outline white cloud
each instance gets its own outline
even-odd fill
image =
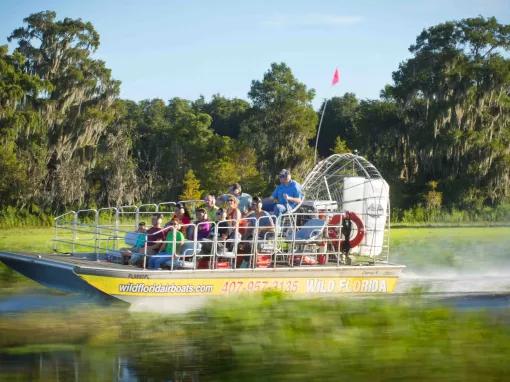
[[[279,27],[332,27],[347,26],[357,24],[361,22],[363,18],[359,16],[346,16],[340,15],[318,14],[309,14],[307,15],[276,15],[265,21],[264,24],[268,26]]]

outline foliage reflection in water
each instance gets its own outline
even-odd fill
[[[5,315],[0,318],[0,329],[3,334],[0,340],[0,380],[94,380],[98,381],[177,380],[337,380],[341,377],[351,380],[386,379],[400,378],[425,380],[450,379],[460,380],[501,379],[510,372],[510,331],[508,306],[496,312],[461,311],[423,299],[419,295],[384,299],[329,299],[295,300],[274,291],[246,298],[217,302],[185,315],[167,315],[130,312],[120,307],[81,306],[77,309],[66,309],[59,312],[49,311]]]

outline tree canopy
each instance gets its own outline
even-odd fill
[[[99,34],[90,22],[70,18],[58,19],[54,11],[31,14],[8,38],[17,45],[13,52],[0,45],[0,212],[7,207],[42,209],[51,213],[86,205],[118,205],[186,197],[199,198],[202,192],[224,193],[230,183],[241,182],[244,191],[264,195],[274,187],[277,172],[284,168],[290,169],[299,181],[314,164],[314,148],[320,114],[324,105],[316,112],[311,105],[316,92],[297,79],[285,63],[273,63],[261,78],[252,81],[247,100],[227,98],[217,93],[208,101],[203,96],[194,101],[176,97],[169,100],[149,99],[138,102],[119,99],[120,83],[115,80],[104,62],[93,57],[100,44]],[[320,156],[357,150],[379,168],[394,189],[392,206],[405,208],[424,203],[428,209],[450,206],[463,207],[494,205],[507,202],[510,192],[510,26],[501,24],[494,18],[477,17],[442,23],[425,29],[410,48],[412,57],[400,64],[393,74],[393,82],[384,88],[378,100],[360,100],[351,92],[327,100],[318,146]]]
[[[510,176],[510,92],[510,61],[507,57],[510,46],[510,26],[498,24],[495,18],[478,17],[454,22],[443,23],[423,31],[410,50],[415,56],[401,64],[398,70],[393,73],[394,85],[387,89],[389,95],[394,99],[402,113],[403,123],[402,135],[404,139],[401,156],[404,167],[402,171],[407,181],[423,184],[431,180],[438,180],[440,188],[447,192],[451,200],[468,205],[475,199],[484,202],[497,203],[508,195]]]
[[[47,170],[44,180],[41,202],[45,204],[59,205],[83,201],[83,193],[79,190],[84,187],[83,178],[94,156],[95,147],[106,128],[113,120],[114,116],[111,107],[119,92],[120,83],[111,79],[110,70],[106,68],[104,62],[92,59],[91,55],[99,45],[99,35],[90,23],[68,18],[57,22],[55,12],[47,11],[30,15],[25,20],[26,26],[16,29],[7,39],[18,43],[15,53],[24,56],[23,72],[47,82],[48,86],[38,96],[33,98],[31,107],[41,115],[44,121],[41,132],[44,138],[44,151],[38,159],[45,162]]]
[[[304,175],[305,171],[311,169],[311,149],[308,141],[315,135],[317,124],[317,116],[311,104],[314,96],[314,90],[310,90],[296,79],[287,65],[273,63],[269,71],[265,73],[262,81],[254,80],[249,93],[253,106],[247,120],[242,124],[241,138],[245,143],[257,142],[256,148],[259,160],[259,170],[267,175],[267,181],[271,183],[279,170],[283,168],[291,168]]]

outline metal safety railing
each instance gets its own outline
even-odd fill
[[[286,213],[278,217],[266,215],[246,217],[239,220],[206,221],[187,224],[179,226],[183,239],[179,241],[175,229],[171,227],[163,227],[150,235],[145,234],[143,241],[138,246],[132,245],[133,232],[143,216],[165,210],[164,206],[173,206],[172,202],[157,204],[147,204],[140,206],[128,206],[72,211],[55,218],[54,251],[76,254],[85,253],[95,255],[96,260],[127,263],[126,258],[134,255],[142,259],[140,266],[144,268],[191,269],[223,269],[293,267],[306,265],[337,266],[348,264],[350,255],[363,258],[366,263],[387,262],[389,251],[388,233],[389,229],[389,215],[385,225],[363,226],[364,237],[351,249],[345,244],[359,237],[359,227],[353,227],[348,241],[345,236],[345,215],[334,211]],[[367,221],[368,217],[361,215],[361,222]],[[159,257],[167,261],[154,261]],[[172,231],[173,236],[168,240]],[[129,234],[131,239],[128,245]]]

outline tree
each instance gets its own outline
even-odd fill
[[[241,124],[246,117],[246,113],[250,106],[247,101],[235,98],[233,99],[228,99],[215,93],[209,103],[201,102],[198,110],[211,116],[212,119],[211,128],[217,134],[237,139],[239,135]]]
[[[350,153],[351,151],[347,145],[347,143],[338,136],[339,137],[336,137],[333,148],[331,149],[331,153],[334,154],[339,154]]]
[[[98,205],[116,207],[124,204],[131,205],[142,198],[146,191],[147,185],[138,178],[136,163],[133,153],[132,133],[133,127],[128,114],[128,109],[133,104],[119,100],[113,105],[116,109],[116,118],[108,127],[98,146],[94,168],[88,176],[89,190],[89,198],[96,201]]]
[[[203,191],[200,190],[200,181],[196,177],[193,171],[191,169],[186,172],[183,183],[183,190],[180,196],[179,195],[179,200],[197,200],[201,199]]]
[[[182,186],[182,180],[189,169],[193,169],[198,175],[202,172],[201,170],[210,157],[209,144],[211,139],[214,134],[210,128],[211,121],[211,117],[205,113],[194,110],[192,106],[192,102],[178,98],[174,98],[168,102],[165,113],[165,117],[171,127],[165,134],[159,137],[162,145],[163,156],[162,173],[168,188],[168,196],[173,196],[177,195]]]
[[[169,200],[178,195],[175,183],[176,181],[172,175],[172,169],[174,165],[170,144],[166,143],[172,138],[172,125],[167,117],[167,107],[162,99],[154,99],[152,100],[145,100],[138,103],[128,105],[126,117],[133,126],[132,134],[133,144],[133,152],[141,183],[144,184],[144,194],[146,200]],[[180,177],[181,181],[185,173],[182,173]],[[167,177],[166,178],[166,174],[171,174]]]
[[[401,110],[405,128],[402,135],[401,170],[407,182],[414,183],[423,188],[428,181],[438,179],[447,202],[467,206],[476,204],[473,195],[483,203],[495,204],[502,201],[510,195],[510,63],[507,57],[510,46],[510,25],[499,24],[495,18],[477,17],[439,24],[422,32],[410,50],[414,56],[400,65],[399,70],[393,73],[394,85],[386,89],[385,95],[395,100]]]
[[[221,194],[227,191],[228,186],[234,183],[241,183],[243,191],[253,194],[258,194],[266,191],[267,186],[257,169],[257,157],[255,151],[252,147],[240,145],[239,142],[233,140],[227,137],[222,137],[216,136],[215,140],[221,140],[221,150],[212,150],[216,152],[215,157],[208,161],[203,168],[203,184],[206,190],[214,194]]]
[[[333,97],[327,103],[325,110],[318,143],[318,154],[324,157],[328,156],[333,149],[337,137],[341,137],[350,148],[360,149],[360,138],[356,128],[355,122],[359,106],[359,102],[353,93],[346,93],[341,97]],[[324,108],[324,102],[320,109],[320,113]]]
[[[259,163],[259,171],[264,174],[267,183],[272,183],[276,175],[281,168],[293,168],[295,174],[304,173],[312,165],[313,157],[313,151],[307,142],[315,135],[317,123],[317,116],[311,104],[314,94],[314,90],[308,90],[305,85],[297,81],[288,66],[283,63],[279,64],[273,63],[269,71],[265,73],[262,81],[253,80],[249,96],[253,103],[248,119],[243,123],[241,130],[241,140],[247,145],[255,148]]]
[[[430,189],[429,190],[424,196],[425,203],[428,210],[438,210],[441,208],[442,204],[442,193],[437,191],[438,182],[436,181],[431,181],[427,183],[427,185]]]
[[[41,179],[44,175],[40,165],[44,163],[46,153],[45,144],[45,137],[41,133],[44,129],[44,121],[41,115],[34,109],[33,104],[41,93],[51,88],[50,83],[22,70],[26,60],[19,52],[15,52],[11,55],[8,54],[7,46],[0,46],[0,144],[2,148],[0,157],[0,207],[14,205],[21,208],[30,202],[31,198],[37,194]]]
[[[111,106],[119,92],[119,82],[111,79],[110,70],[106,68],[104,62],[92,59],[91,54],[99,47],[99,36],[91,23],[67,18],[61,21],[56,21],[56,12],[46,11],[30,15],[23,21],[28,25],[17,29],[9,36],[8,41],[18,41],[17,51],[26,58],[23,68],[25,73],[37,76],[51,84],[42,98],[37,99],[34,106],[44,115],[48,148],[45,202],[55,205],[82,201],[83,193],[73,191],[82,188],[74,186],[84,181],[85,172],[93,161],[95,147],[108,124],[112,121],[114,116]]]

